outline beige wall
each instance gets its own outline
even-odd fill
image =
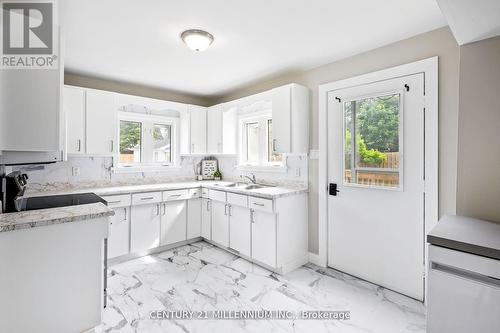
[[[456,207],[456,172],[457,150],[457,131],[459,63],[459,48],[449,29],[445,27],[339,61],[310,70],[297,73],[292,73],[255,83],[221,97],[216,102],[228,101],[233,99],[267,90],[279,85],[294,82],[308,86],[311,90],[310,140],[312,149],[318,149],[318,85],[378,70],[411,62],[434,56],[439,56],[439,157],[440,169],[439,198],[440,214],[455,213]],[[311,252],[318,253],[318,187],[318,161],[311,161],[309,173],[311,189],[309,215],[309,248]]]
[[[460,47],[460,87],[459,110],[458,144],[457,214],[500,222],[500,37],[496,37]]]
[[[204,97],[171,91],[129,83],[125,83],[111,80],[102,79],[65,72],[64,79],[64,84],[109,91],[152,98],[164,100],[197,105],[206,106],[212,105],[210,99]]]

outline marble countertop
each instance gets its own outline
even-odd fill
[[[482,256],[500,260],[500,224],[496,223],[467,217],[457,216],[444,216],[431,231],[427,237],[427,241],[431,244]]]
[[[0,214],[0,232],[5,232],[51,225],[88,220],[104,217],[112,216],[115,213],[105,205],[101,203],[92,203],[94,204],[89,204],[73,206],[36,210],[10,213]]]
[[[211,189],[234,193],[247,195],[264,198],[272,199],[309,192],[307,188],[289,188],[276,186],[250,190],[236,187],[231,187],[223,186],[233,182],[223,181],[193,181],[191,182],[182,182],[155,184],[133,185],[128,185],[97,188],[74,188],[56,191],[45,191],[41,192],[27,193],[24,197],[29,197],[66,194],[91,192],[101,196],[123,194],[171,190],[195,188],[203,187]]]

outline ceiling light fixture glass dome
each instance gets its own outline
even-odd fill
[[[183,32],[180,37],[188,47],[194,51],[199,52],[206,50],[210,46],[214,40],[214,36],[205,31],[197,29],[191,29]]]

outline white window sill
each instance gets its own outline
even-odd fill
[[[260,173],[258,172],[267,173],[287,173],[288,169],[286,166],[272,166],[270,165],[266,166],[246,165],[236,165],[236,169],[242,171]]]
[[[160,166],[162,165],[154,166],[140,166],[136,165],[138,166],[117,166],[112,168],[112,172],[116,174],[125,173],[137,173],[160,172],[171,172],[178,171],[182,169],[181,167],[173,166]]]

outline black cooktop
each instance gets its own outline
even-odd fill
[[[107,202],[102,198],[94,193],[81,193],[77,194],[58,195],[24,198],[22,205],[22,211],[28,211],[41,209],[62,207],[95,203],[101,202],[107,206]]]

